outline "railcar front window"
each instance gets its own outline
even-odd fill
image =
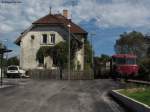
[[[123,58],[117,58],[116,61],[117,64],[125,64],[125,59]]]
[[[127,58],[129,59],[126,59],[126,64],[136,64],[136,59],[131,58]]]

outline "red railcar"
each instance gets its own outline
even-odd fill
[[[139,67],[136,62],[137,56],[130,54],[117,54],[112,56],[111,67],[111,72],[113,76],[129,77],[132,77],[136,75],[137,74],[138,74]]]

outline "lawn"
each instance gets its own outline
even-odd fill
[[[139,88],[125,89],[120,91],[120,93],[121,93],[129,97],[134,99],[147,105],[150,106],[150,87],[145,87],[147,88]]]

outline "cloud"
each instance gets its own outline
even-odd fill
[[[14,31],[12,30],[14,29],[6,24],[1,24],[0,31],[4,32],[2,33]]]
[[[100,51],[99,48],[104,46],[103,43],[109,43],[109,47],[107,48],[106,49],[110,48],[109,52],[113,51],[110,47],[112,47],[114,43],[113,43],[120,33],[124,32],[125,29],[130,29],[131,31],[136,29],[140,29],[140,31],[144,31],[145,32],[149,31],[150,27],[150,15],[149,10],[150,4],[150,0],[24,0],[23,0],[21,4],[4,4],[0,3],[0,36],[1,34],[0,40],[2,40],[6,38],[9,39],[9,43],[10,47],[14,49],[14,54],[17,54],[19,50],[18,49],[14,44],[12,44],[15,39],[19,36],[19,34],[32,24],[32,22],[49,13],[49,7],[52,6],[52,12],[54,13],[58,13],[62,12],[63,9],[68,9],[70,13],[71,11],[71,16],[70,16],[76,23],[84,25],[81,27],[83,27],[89,30],[94,30],[97,34],[97,35],[94,40],[94,47],[99,49],[95,52],[99,52],[98,53],[105,51]],[[112,30],[113,28],[118,30],[116,31]],[[120,31],[119,32],[119,28],[124,29]],[[104,32],[105,34],[102,33]],[[98,38],[101,37],[103,38]]]
[[[100,27],[129,27],[133,28],[138,27],[149,27],[150,25],[150,15],[149,11],[150,3],[148,0],[138,1],[140,0],[114,0],[107,2],[101,4],[100,1],[98,4],[96,1],[88,0],[84,1],[82,0],[78,3],[80,4],[74,8],[75,10],[75,18],[78,18],[78,22],[85,21],[91,21],[89,20],[94,19],[96,20],[96,24]],[[147,5],[144,4],[148,3],[147,4]]]
[[[53,6],[52,11],[56,13],[58,12],[62,12],[62,10],[66,8],[67,9],[71,11],[71,16],[74,21],[78,23],[84,22],[82,21],[88,22],[94,19],[97,26],[101,28],[118,27],[128,27],[133,28],[142,27],[149,28],[150,26],[150,12],[149,14],[150,1],[148,0],[96,0],[71,0],[73,1],[67,0],[43,0],[45,1],[37,0],[25,0],[20,4],[4,4],[0,3],[0,23],[1,21],[0,32],[3,33],[7,33],[21,29],[23,30],[24,29],[30,26],[32,22],[45,15],[48,14],[49,10],[49,6]]]

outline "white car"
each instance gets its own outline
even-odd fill
[[[25,76],[26,71],[22,70],[19,66],[13,65],[9,66],[8,66],[7,70],[6,74],[7,72],[7,77],[10,78],[11,77],[12,78],[21,77],[25,77],[26,75]]]

